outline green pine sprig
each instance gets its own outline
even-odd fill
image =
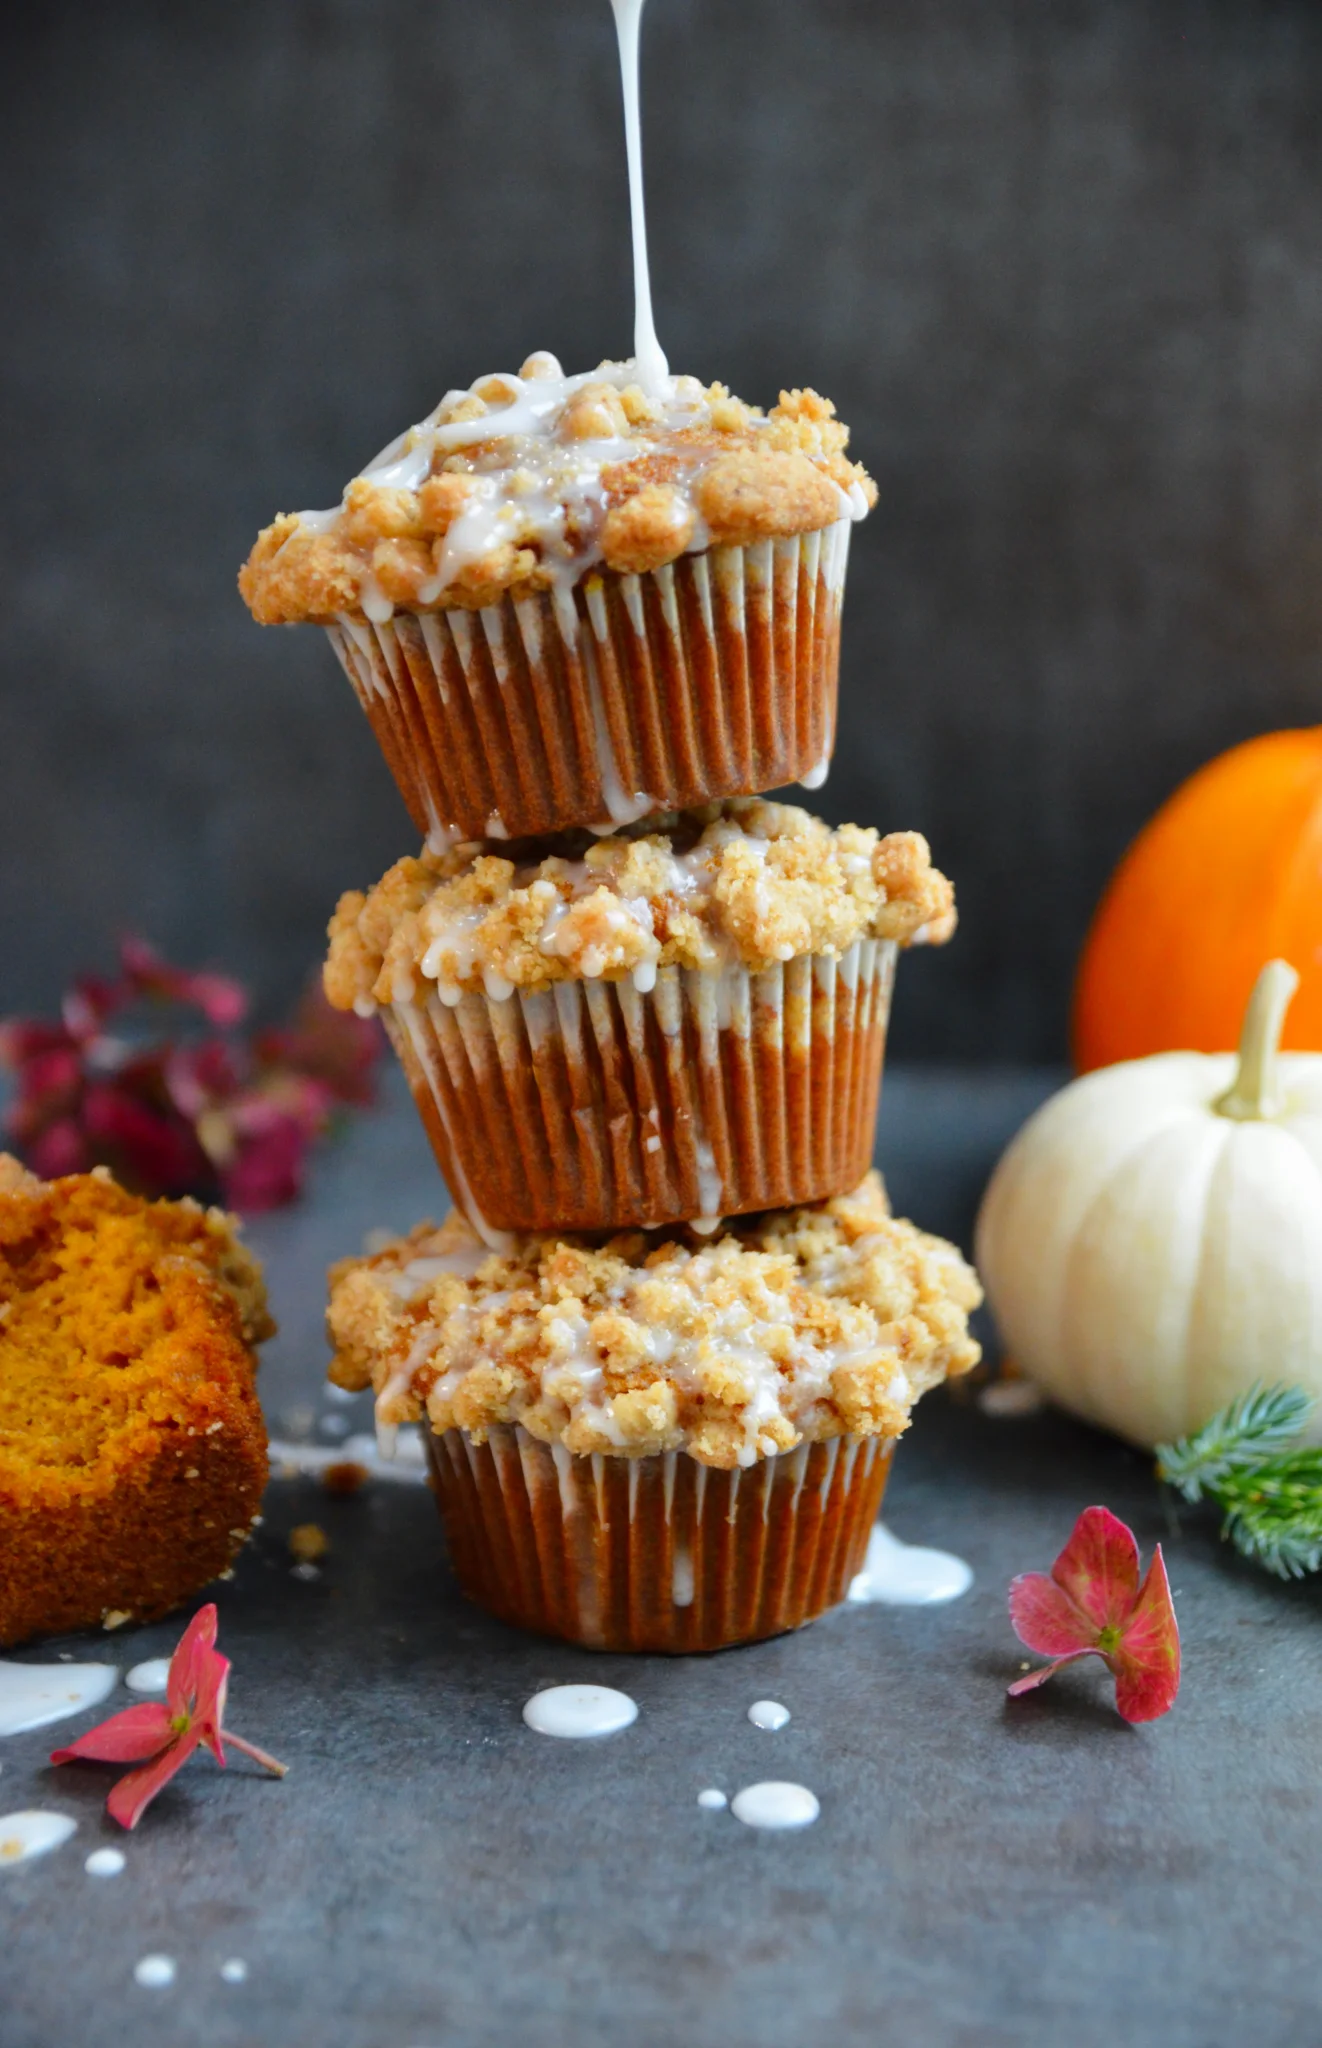
[[[1244,1555],[1282,1578],[1300,1577],[1322,1568],[1322,1449],[1298,1446],[1296,1440],[1313,1410],[1313,1399],[1297,1387],[1255,1385],[1188,1437],[1157,1447],[1157,1472],[1189,1501],[1214,1500],[1224,1511],[1222,1533]]]

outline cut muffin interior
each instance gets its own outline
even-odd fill
[[[249,1531],[266,1479],[265,1431],[256,1397],[253,1346],[273,1331],[259,1268],[237,1239],[231,1219],[189,1201],[149,1203],[126,1193],[103,1170],[45,1184],[5,1158],[0,1161],[0,1515],[6,1571],[0,1577],[0,1641],[108,1620],[145,1619],[166,1611],[227,1567]]]

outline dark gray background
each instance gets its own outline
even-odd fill
[[[659,325],[673,362],[767,402],[783,383],[811,382],[836,398],[883,496],[858,538],[847,606],[841,751],[819,806],[831,816],[925,829],[960,889],[965,926],[951,951],[905,968],[894,1044],[909,1058],[1058,1057],[1072,961],[1104,873],[1148,810],[1196,763],[1247,733],[1318,716],[1322,545],[1322,8],[1293,0],[650,0],[643,76]],[[339,887],[368,880],[411,843],[406,817],[321,635],[252,627],[232,583],[253,534],[278,509],[333,502],[346,476],[449,386],[549,345],[574,368],[630,346],[631,300],[618,87],[607,0],[115,0],[46,0],[5,8],[0,26],[2,478],[0,749],[0,1008],[51,1001],[66,970],[103,954],[115,924],[135,924],[171,950],[245,970],[273,1006],[303,977]]]

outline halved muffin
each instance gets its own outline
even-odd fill
[[[147,1202],[120,1189],[104,1169],[43,1183],[6,1155],[0,1157],[0,1645],[55,1631],[161,1616],[226,1569],[249,1534],[267,1478],[266,1435],[256,1394],[254,1346],[273,1331],[259,1266],[237,1240],[234,1219],[190,1201]]]

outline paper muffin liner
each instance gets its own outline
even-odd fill
[[[498,999],[468,994],[449,1006],[435,993],[387,1009],[386,1022],[452,1197],[479,1231],[647,1227],[799,1205],[853,1189],[870,1166],[897,948],[894,942],[862,939],[840,957],[806,954],[768,971],[660,969],[652,990],[641,994],[632,981],[567,981]]]
[[[420,833],[436,846],[452,838],[520,837],[580,826],[615,827],[649,814],[802,782],[814,788],[824,780],[834,740],[841,605],[851,523],[847,518],[820,532],[742,547],[714,547],[640,576],[595,570],[575,585],[473,611],[398,614],[382,625],[344,617],[327,629]]]
[[[713,1650],[799,1628],[842,1600],[862,1564],[891,1464],[892,1439],[843,1437],[807,1444],[733,1472],[710,1468],[679,1451],[648,1457],[578,1456],[533,1438],[519,1426],[501,1425],[480,1446],[458,1428],[425,1437],[453,1567],[465,1594],[505,1621],[601,1650],[685,1653]]]

